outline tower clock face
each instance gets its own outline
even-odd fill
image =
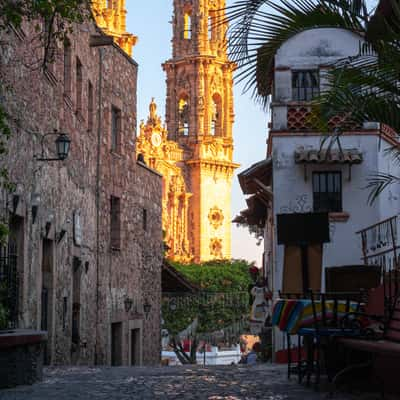
[[[156,132],[154,132],[151,137],[151,142],[154,147],[157,147],[161,145],[162,141],[162,139],[160,133]]]

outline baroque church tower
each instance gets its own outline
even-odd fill
[[[224,21],[225,0],[174,0],[173,33],[173,57],[162,65],[166,73],[167,92],[166,105],[166,129],[164,135],[154,115],[154,102],[150,107],[150,114],[147,124],[142,124],[140,137],[138,139],[138,153],[142,153],[146,162],[164,175],[164,209],[167,214],[164,225],[167,243],[171,249],[169,257],[182,261],[181,254],[187,254],[186,260],[200,262],[215,259],[231,259],[231,185],[234,171],[239,165],[232,162],[233,156],[232,124],[234,119],[233,100],[233,84],[232,75],[236,65],[228,60],[226,35],[227,25]],[[173,176],[175,182],[184,182],[184,187],[180,184],[176,187],[167,187]],[[171,198],[175,205],[171,207]],[[177,240],[178,233],[182,237]],[[156,151],[154,144],[158,145]]]
[[[137,41],[137,37],[126,31],[126,16],[127,12],[125,6],[125,0],[92,0],[92,9],[97,25],[107,34],[113,37],[115,42],[130,56],[132,56],[132,49]]]
[[[232,73],[236,65],[228,60],[226,35],[227,25],[224,21],[225,15],[225,0],[174,0],[173,33],[173,57],[163,65],[167,78],[166,121],[169,139],[179,143],[190,155],[186,161],[187,169],[187,180],[189,191],[193,194],[190,202],[189,217],[190,228],[189,235],[196,261],[231,257],[231,187],[234,170],[239,166],[232,162],[233,152],[232,126],[234,121]]]

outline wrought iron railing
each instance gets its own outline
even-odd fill
[[[362,251],[363,255],[362,257],[366,265],[376,265],[381,267],[381,283],[383,284],[384,294],[385,310],[386,316],[390,315],[399,292],[399,253],[400,247],[398,243],[398,218],[397,215],[370,226],[358,232],[361,238]]]
[[[358,232],[361,238],[362,251],[363,255],[362,257],[366,265],[378,265],[382,267],[384,271],[398,270],[399,262],[398,256],[400,247],[398,244],[398,231],[397,227],[398,219],[396,215],[392,217],[370,226]]]
[[[9,245],[9,246],[0,246],[0,300],[6,311],[8,322],[8,328],[16,328],[18,321],[19,286],[19,280],[17,268],[17,255],[15,246]]]
[[[162,313],[166,328],[170,334],[177,335],[181,338],[191,338],[195,334],[198,339],[206,340],[209,343],[216,343],[223,338],[227,342],[236,342],[241,334],[249,331],[248,325],[250,308],[248,292],[212,292],[203,291],[196,293],[162,293]]]

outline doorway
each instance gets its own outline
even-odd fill
[[[141,358],[140,337],[140,329],[131,329],[131,365],[133,366],[137,366],[141,365]]]
[[[302,251],[300,246],[290,245],[285,245],[284,261],[283,280],[282,289],[284,293],[303,293],[304,287],[306,287],[318,292],[321,290],[322,262],[322,244],[313,244],[306,246],[307,258],[307,283],[303,284],[304,274],[302,262]]]
[[[53,334],[53,286],[54,272],[53,249],[53,241],[45,239],[43,239],[42,250],[42,282],[41,305],[41,330],[48,332],[48,340],[45,346],[44,353],[44,364],[48,366],[51,362],[51,346]]]
[[[120,322],[116,323],[112,323],[111,326],[111,365],[114,366],[121,366],[122,364],[122,324],[123,323]]]

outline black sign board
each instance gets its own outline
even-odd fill
[[[328,213],[294,213],[290,214],[281,214],[277,215],[277,226],[278,244],[293,245],[302,245],[323,243],[330,242],[329,225],[329,218]]]

